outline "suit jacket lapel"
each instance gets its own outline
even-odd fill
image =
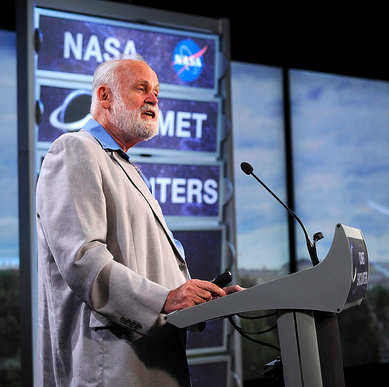
[[[119,165],[127,177],[130,181],[138,190],[142,195],[148,203],[154,214],[162,225],[174,249],[182,261],[184,260],[179,251],[174,241],[170,231],[167,225],[158,203],[150,191],[143,179],[140,175],[135,166],[130,163],[126,161],[115,151],[113,151],[112,156]]]

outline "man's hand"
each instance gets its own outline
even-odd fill
[[[161,312],[167,314],[174,311],[183,309],[212,300],[213,298],[225,296],[227,293],[222,289],[216,285],[210,282],[196,279],[189,280],[179,287],[170,291]]]
[[[233,285],[223,288],[224,292],[225,290],[226,295],[241,291],[246,289],[238,285]]]

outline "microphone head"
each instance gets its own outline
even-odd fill
[[[248,175],[249,175],[253,172],[253,168],[250,164],[246,162],[242,162],[241,164],[241,168],[244,173]]]

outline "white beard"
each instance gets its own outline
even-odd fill
[[[135,138],[141,139],[142,141],[150,139],[158,133],[158,120],[144,120],[140,117],[143,110],[153,110],[157,115],[157,112],[151,104],[145,106],[138,110],[128,110],[125,105],[120,95],[115,97],[112,106],[111,122],[121,131]]]

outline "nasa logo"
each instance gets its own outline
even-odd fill
[[[173,67],[177,77],[187,82],[191,82],[197,79],[200,75],[202,71],[203,67],[203,56],[209,46],[205,46],[201,49],[193,40],[189,39],[185,39],[178,43],[173,53]]]

